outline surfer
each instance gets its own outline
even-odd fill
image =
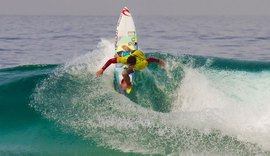
[[[102,75],[106,68],[112,64],[119,63],[121,63],[127,65],[127,68],[124,69],[122,73],[124,79],[125,84],[126,82],[127,88],[133,87],[130,81],[130,77],[128,75],[132,73],[136,70],[141,70],[146,68],[149,63],[153,63],[154,62],[158,63],[161,67],[165,67],[165,63],[161,60],[157,58],[146,58],[143,52],[139,50],[133,50],[128,47],[129,46],[123,45],[122,48],[125,51],[117,52],[114,57],[114,58],[109,59],[101,69],[97,71],[96,76],[98,77]],[[132,53],[130,55],[126,56],[122,56],[122,53],[129,51]]]

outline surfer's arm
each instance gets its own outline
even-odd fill
[[[150,63],[154,62],[159,63],[160,59],[154,58],[149,58],[148,57],[147,62]]]
[[[97,77],[101,76],[106,69],[108,67],[113,63],[117,63],[117,58],[111,58],[113,59],[109,59],[102,68],[98,71],[97,71],[96,75]]]
[[[161,60],[157,58],[148,58],[147,60],[148,64],[151,63],[155,62],[159,64],[160,66],[164,67],[165,65],[165,63]]]
[[[104,72],[104,69],[105,71],[107,67],[109,67],[113,62],[113,64],[117,63],[117,58],[112,58],[108,60],[102,68]]]

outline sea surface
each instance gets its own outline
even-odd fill
[[[242,16],[237,17],[215,16],[197,16],[161,17],[151,16],[147,17],[133,16],[139,38],[139,48],[143,50],[148,57],[156,57],[162,59],[166,62],[166,68],[159,68],[157,64],[150,64],[146,70],[136,72],[134,89],[130,95],[119,94],[115,83],[112,66],[107,69],[102,77],[96,79],[95,74],[109,58],[113,57],[114,49],[114,36],[118,16],[0,16],[0,155],[80,155],[182,155],[270,155],[270,17]]]

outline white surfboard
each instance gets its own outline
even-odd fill
[[[134,22],[131,14],[128,8],[126,7],[124,7],[124,8],[121,12],[117,25],[115,39],[115,54],[117,53],[123,56],[131,55],[130,54],[130,52],[124,52],[124,50],[122,48],[123,45],[125,45],[129,47],[129,48],[133,50],[137,50],[138,48],[138,40]],[[122,89],[121,87],[121,83],[123,79],[122,72],[125,67],[123,64],[116,64],[115,69],[115,76],[119,85],[119,89],[121,93],[130,93],[131,91],[131,89]],[[131,82],[133,85],[134,79],[134,73],[133,73],[129,75],[130,77]]]

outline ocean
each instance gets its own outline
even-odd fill
[[[146,17],[138,16],[133,16],[139,38],[139,48],[145,52],[147,57],[158,57],[166,62],[166,68],[159,68],[157,64],[150,64],[146,70],[135,72],[135,86],[130,95],[123,95],[118,93],[113,73],[113,66],[109,67],[102,77],[96,78],[95,74],[114,53],[114,36],[118,16],[0,16],[0,155],[101,155],[220,155],[270,155],[270,17],[242,16],[237,17],[217,16],[194,16],[164,17],[150,16]]]

